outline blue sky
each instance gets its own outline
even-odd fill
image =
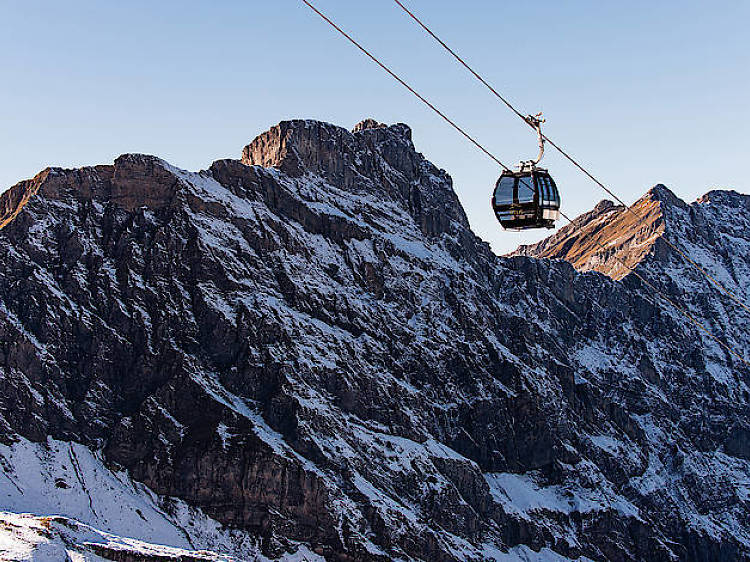
[[[490,192],[499,171],[494,164],[331,30],[298,0],[201,2],[133,1],[127,3],[70,0],[65,2],[0,0],[0,191],[50,165],[69,167],[110,162],[125,151],[156,154],[183,168],[198,170],[219,158],[239,156],[242,146],[270,126],[285,118],[317,118],[348,127],[366,117],[411,125],[417,149],[453,176],[455,188],[477,233],[501,253],[549,233],[505,233],[498,227],[489,207]],[[410,0],[406,3],[524,112],[545,111],[546,131],[630,203],[655,183],[663,182],[688,201],[717,186],[749,193],[746,166],[750,145],[750,33],[750,1],[525,2]],[[508,164],[535,154],[535,139],[531,131],[434,44],[389,0],[318,0],[316,4]],[[563,194],[564,209],[571,217],[590,208],[606,195],[553,152],[543,162],[552,171]]]

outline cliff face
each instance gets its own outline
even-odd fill
[[[597,271],[619,281],[629,273],[628,267],[634,267],[655,251],[657,242],[664,231],[664,220],[658,193],[666,193],[664,186],[657,186],[632,206],[633,214],[621,206],[606,200],[599,203],[593,210],[578,217],[571,223],[563,227],[554,235],[534,245],[521,246],[511,255],[521,255],[540,258],[562,259],[568,261],[579,271]]]
[[[577,273],[570,264],[524,257],[498,258],[472,234],[448,176],[415,151],[407,125],[384,126],[368,119],[352,131],[312,120],[283,122],[244,147],[242,160],[220,160],[201,173],[182,171],[153,156],[123,155],[112,165],[74,170],[50,169],[2,195],[0,202],[0,435],[0,510],[65,514],[97,529],[194,551],[205,547],[235,557],[347,560],[435,560],[580,559],[608,560],[737,559],[750,555],[750,431],[748,369],[686,325],[675,311],[654,302],[635,280]],[[678,300],[686,296],[679,263],[650,258],[655,239],[671,225],[650,194],[642,205],[654,215],[648,231],[626,234],[643,247],[631,257]],[[690,310],[747,354],[749,316],[704,288],[688,295]],[[719,237],[747,236],[734,208],[747,202],[735,193],[711,192],[700,221],[724,221]],[[748,245],[726,255],[739,285],[749,287]],[[585,226],[618,220],[618,209],[599,206]],[[584,264],[592,259],[585,239],[576,239],[574,253]]]
[[[632,268],[644,261],[659,261],[666,265],[673,257],[678,267],[680,259],[663,241],[664,236],[697,262],[705,263],[722,277],[721,281],[738,288],[747,296],[747,252],[750,197],[731,191],[712,191],[688,205],[677,197],[664,185],[658,184],[631,206],[630,211],[607,200],[602,201],[590,212],[582,215],[550,237],[534,245],[521,246],[511,254],[550,259],[561,259],[570,262],[578,271],[597,271],[618,280],[624,278],[630,271],[623,263]]]

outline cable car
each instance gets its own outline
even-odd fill
[[[559,218],[560,198],[556,185],[547,170],[535,167],[526,169],[522,167],[520,171],[504,171],[497,181],[495,191],[492,198],[492,204],[496,217],[504,229],[511,230],[522,230],[536,228],[554,228],[555,221]]]
[[[517,171],[504,170],[497,181],[492,198],[492,206],[496,217],[505,230],[523,230],[537,228],[554,228],[554,224],[560,214],[560,195],[553,179],[547,170],[536,166],[544,155],[544,138],[541,132],[541,114],[525,118],[537,130],[540,150],[536,159],[521,162]]]

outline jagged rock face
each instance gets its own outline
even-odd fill
[[[548,259],[562,259],[570,262],[580,271],[598,271],[616,279],[627,278],[633,267],[644,278],[740,355],[746,358],[750,343],[750,333],[747,328],[748,311],[735,301],[750,305],[750,196],[731,191],[712,191],[690,204],[686,204],[665,186],[658,184],[631,207],[632,212],[603,200],[593,211],[580,216],[553,236],[535,245],[520,247],[515,254]],[[722,443],[723,450],[746,460],[749,440],[744,425],[739,424]],[[746,406],[746,392],[744,384],[740,387],[738,404],[725,406],[731,409],[743,410]],[[717,441],[703,434],[699,438],[703,447],[717,447]],[[662,297],[648,290],[652,301],[668,306]],[[705,370],[714,372],[710,360],[705,362]],[[681,407],[691,409],[689,402],[680,400]],[[713,413],[718,409],[713,404],[708,407]],[[703,269],[711,278],[707,278],[697,268]],[[708,348],[720,348],[713,341]],[[705,422],[692,421],[705,427]],[[692,322],[683,316],[683,322]],[[729,292],[735,299],[724,293]]]
[[[511,254],[540,258],[563,259],[569,262],[580,271],[597,271],[618,280],[623,278],[650,253],[655,251],[658,242],[664,231],[664,222],[659,199],[655,188],[637,202],[628,210],[607,200],[600,202],[593,210],[578,217],[574,221],[560,229],[556,234],[534,245],[523,245]]]
[[[386,127],[369,118],[356,126],[353,133],[341,128],[314,121],[295,121],[283,122],[257,138],[243,149],[242,160],[243,164],[277,168],[292,177],[300,177],[306,174],[313,174],[346,191],[384,197],[407,209],[426,235],[432,236],[447,232],[452,220],[468,229],[468,221],[452,187],[451,178],[443,171],[436,168],[415,151],[411,137],[411,130],[405,123]]]
[[[368,119],[352,131],[313,121],[285,121],[244,147],[242,161],[222,159],[200,173],[185,172],[151,156],[123,155],[112,165],[76,170],[51,169],[3,194],[0,207],[6,225],[0,232],[0,417],[2,442],[54,439],[82,443],[160,496],[177,498],[221,523],[259,537],[266,556],[276,556],[299,541],[330,560],[501,560],[542,550],[543,555],[600,560],[739,559],[750,554],[749,369],[703,337],[630,277],[618,282],[597,273],[579,274],[570,264],[524,257],[498,258],[472,234],[448,176],[415,151],[407,125],[384,126]],[[749,316],[704,288],[691,295],[691,310],[747,354]],[[746,237],[746,224],[734,214],[743,197],[716,191],[706,197],[702,222],[725,221],[717,238]],[[651,259],[648,251],[633,258],[648,276],[690,279],[671,258]],[[693,209],[684,205],[667,211],[653,204],[655,238]],[[748,245],[726,256],[746,294]],[[619,210],[599,205],[592,218],[606,223]],[[665,284],[679,298],[685,285]]]

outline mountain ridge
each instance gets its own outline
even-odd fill
[[[562,259],[571,263],[580,271],[597,271],[618,280],[629,274],[630,270],[646,258],[665,259],[672,250],[665,246],[662,236],[667,236],[671,243],[680,242],[672,239],[682,220],[675,217],[674,209],[692,216],[703,206],[716,202],[740,209],[750,208],[750,196],[741,194],[733,190],[711,190],[690,204],[683,201],[663,184],[657,184],[628,209],[607,200],[600,201],[593,210],[578,217],[569,225],[564,226],[551,236],[535,244],[523,245],[507,255],[521,255],[539,258]],[[705,238],[711,242],[710,235]]]
[[[51,439],[97,460],[95,474],[114,474],[145,492],[177,533],[184,504],[210,529],[191,536],[191,550],[217,547],[239,559],[291,557],[301,548],[329,560],[443,560],[584,559],[605,560],[740,559],[750,551],[747,521],[750,467],[747,370],[652,298],[637,281],[576,272],[570,264],[521,256],[497,257],[470,231],[448,175],[415,151],[408,127],[366,120],[352,132],[326,123],[298,120],[280,124],[245,147],[242,160],[219,160],[202,172],[182,171],[155,157],[124,155],[111,166],[47,174],[39,189],[0,232],[0,408],[5,479],[0,479],[0,499],[17,511],[40,511],[18,492],[35,487],[9,447],[33,449],[58,498],[68,489],[92,501],[70,517],[105,532],[114,528],[97,502],[113,503],[97,479],[53,460]],[[697,284],[676,262],[645,259],[637,266],[715,329],[748,349],[748,317]],[[716,195],[709,211],[724,220],[720,246],[745,227],[732,213],[733,197]],[[733,270],[739,284],[750,282],[740,259]],[[19,210],[18,188],[2,207]],[[136,525],[116,531],[144,539]],[[234,533],[235,542],[219,537],[218,527]]]

